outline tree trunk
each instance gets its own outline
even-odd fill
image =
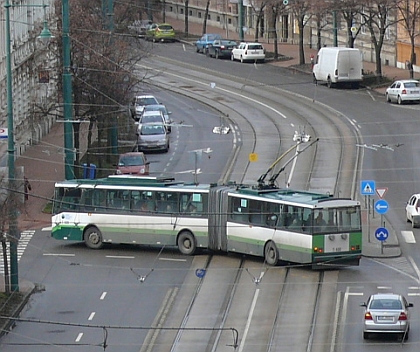
[[[206,33],[207,21],[209,10],[210,0],[207,0],[205,12],[203,24],[202,35],[204,35]]]
[[[305,62],[304,41],[304,34],[303,32],[304,28],[303,24],[304,18],[302,15],[301,18],[299,20],[299,64],[304,66]]]
[[[8,260],[7,251],[6,240],[6,236],[3,235],[3,237],[1,241],[2,243],[2,248],[4,267],[4,274],[5,292],[6,294],[10,294],[10,282],[9,271]]]
[[[185,28],[184,27],[185,36],[188,37],[189,30],[188,25],[188,21],[189,21],[188,17],[189,5],[189,0],[185,0],[184,18],[184,22]]]

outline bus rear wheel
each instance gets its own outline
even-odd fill
[[[101,232],[95,227],[89,227],[84,233],[84,240],[87,247],[93,249],[98,249],[102,248],[103,244],[103,238]]]
[[[178,248],[181,253],[185,255],[192,255],[195,253],[196,249],[196,242],[194,236],[190,232],[186,231],[182,231],[179,235],[177,241]]]
[[[277,264],[279,260],[279,255],[278,250],[274,242],[273,241],[269,241],[266,245],[264,251],[264,256],[266,263],[273,266],[277,265]]]

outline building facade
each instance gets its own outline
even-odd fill
[[[56,118],[57,90],[56,68],[58,64],[57,55],[55,51],[36,38],[41,32],[44,20],[46,20],[50,28],[54,27],[50,17],[53,12],[53,0],[15,0],[9,2],[11,50],[12,82],[13,110],[14,137],[15,143],[15,155],[18,156],[24,152],[28,146],[39,141],[50,129]],[[7,92],[6,41],[2,40],[0,44],[0,128],[7,128]],[[0,28],[0,38],[6,38],[6,7],[6,0],[0,0],[0,19],[2,24]],[[0,160],[3,165],[7,148],[7,139],[1,139],[0,144]]]

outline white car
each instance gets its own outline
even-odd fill
[[[408,222],[411,222],[413,228],[418,227],[420,226],[420,194],[415,194],[413,195],[412,195],[407,203],[406,208],[406,217]]]
[[[130,110],[132,118],[138,121],[139,118],[143,111],[145,105],[159,104],[158,100],[152,95],[139,95],[141,96],[136,96],[133,100],[130,106]]]
[[[387,89],[385,94],[387,103],[393,101],[399,104],[401,104],[405,102],[412,101],[420,102],[420,83],[416,80],[411,79],[409,80],[400,80],[396,81],[389,87]]]
[[[231,61],[238,60],[241,62],[248,61],[259,62],[257,61],[264,62],[265,60],[265,50],[261,43],[248,43],[242,42],[238,47],[233,49],[231,55]]]

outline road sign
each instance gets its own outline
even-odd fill
[[[378,239],[380,241],[384,241],[388,239],[389,234],[387,229],[383,227],[381,227],[376,229],[375,234],[376,239]]]
[[[202,278],[204,277],[206,273],[206,269],[202,268],[203,269],[196,269],[195,273],[197,277],[201,279]]]
[[[8,137],[8,129],[6,128],[0,128],[0,139],[7,139]]]
[[[286,5],[284,6],[288,5],[289,1],[287,0],[283,0],[283,5]]]
[[[387,193],[388,189],[387,187],[380,187],[382,188],[378,188],[377,187],[376,192],[380,199],[382,199],[385,195]]]
[[[389,209],[389,205],[387,201],[382,199],[377,201],[376,202],[374,208],[375,209],[377,213],[381,214],[385,214],[388,210]]]
[[[376,182],[373,180],[365,180],[361,181],[361,187],[360,187],[362,196],[363,195],[373,195],[375,194],[376,186]]]

